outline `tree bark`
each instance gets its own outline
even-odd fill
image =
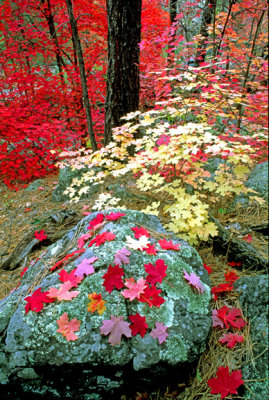
[[[85,67],[82,49],[76,22],[73,11],[72,0],[66,0],[66,3],[68,11],[72,34],[74,40],[75,50],[77,55],[79,66],[80,73],[80,77],[82,89],[83,102],[86,116],[87,124],[88,131],[93,151],[97,151],[97,145],[93,129],[91,110],[89,99],[85,69]]]
[[[195,59],[195,63],[198,67],[200,63],[201,63],[205,61],[206,51],[206,41],[209,35],[208,34],[207,27],[212,23],[213,15],[213,11],[216,5],[216,0],[206,0],[203,11],[200,30],[200,34],[202,37],[198,45],[198,49],[196,53]]]
[[[177,0],[170,0],[169,5],[169,12],[170,20],[171,24],[174,23],[177,13]]]
[[[107,87],[105,107],[105,127],[104,144],[106,145],[112,140],[112,128],[122,124],[121,117],[130,112],[137,110],[139,107],[139,91],[140,87],[139,78],[139,60],[140,50],[138,44],[141,39],[141,12],[142,0],[107,0],[108,36],[108,58]]]

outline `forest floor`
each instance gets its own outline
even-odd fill
[[[45,178],[41,186],[36,191],[27,191],[23,189],[16,191],[7,189],[5,185],[0,185],[0,227],[0,265],[14,250],[23,237],[35,230],[45,229],[48,224],[48,216],[50,212],[71,209],[77,214],[77,218],[82,219],[85,212],[89,212],[98,194],[89,199],[84,199],[75,204],[67,202],[61,204],[52,201],[52,193],[57,183],[58,175],[52,175]],[[247,323],[242,332],[245,340],[232,349],[220,343],[219,338],[226,332],[222,329],[213,329],[210,336],[207,349],[201,357],[196,370],[188,382],[175,382],[165,388],[158,389],[153,393],[134,393],[132,399],[139,400],[145,399],[158,400],[165,399],[194,400],[198,399],[209,400],[215,400],[220,397],[211,394],[207,381],[214,376],[218,367],[228,365],[230,371],[241,369],[243,361],[253,359],[252,351],[253,347],[250,335],[250,327]],[[237,268],[227,265],[227,255],[217,255],[213,253],[212,243],[200,245],[197,249],[204,263],[213,268],[210,276],[212,287],[225,282],[224,273],[228,270],[235,270],[239,277],[260,274],[266,271],[257,271],[243,267]],[[25,263],[12,271],[0,269],[0,300],[8,295],[19,283],[23,269],[27,266],[45,250],[45,240],[30,255]],[[221,222],[225,225],[237,222],[245,228],[253,224],[267,222],[267,207],[260,206],[255,208],[251,208],[241,213],[220,216]],[[212,308],[219,309],[224,305],[239,308],[238,293],[228,292],[219,296],[219,300],[212,300]],[[268,243],[261,234],[251,233],[252,239],[252,245],[261,251],[265,257],[267,255]],[[128,209],[143,209],[143,202],[130,201],[123,203]],[[128,400],[124,394],[120,400]],[[52,229],[62,229],[60,225]],[[232,399],[243,398],[239,396]]]

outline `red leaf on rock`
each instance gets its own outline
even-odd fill
[[[154,338],[158,339],[159,343],[160,344],[167,340],[166,339],[168,335],[167,330],[167,326],[164,326],[164,324],[159,322],[155,322],[155,324],[156,328],[151,331],[150,336],[152,336]]]
[[[147,285],[143,294],[142,293],[138,299],[138,301],[143,302],[147,302],[150,307],[154,306],[159,307],[163,304],[165,300],[160,296],[159,295],[161,292],[161,290],[158,290],[153,284],[151,288],[149,285]]]
[[[126,289],[121,292],[122,294],[125,298],[129,298],[131,301],[135,299],[135,298],[139,298],[142,293],[144,293],[146,286],[145,282],[147,282],[142,278],[138,279],[137,284],[134,279],[135,278],[125,279],[124,285],[129,289]]]
[[[81,236],[78,240],[78,247],[79,249],[83,248],[83,247],[85,243],[92,235],[92,233],[88,233],[90,234],[85,234]]]
[[[111,293],[115,286],[117,289],[121,289],[124,285],[121,277],[125,274],[124,273],[123,269],[118,266],[120,265],[115,265],[114,267],[110,265],[109,265],[107,273],[103,275],[103,280],[104,278],[103,286],[106,288],[104,289],[110,293]]]
[[[132,335],[140,334],[142,338],[145,336],[148,326],[146,322],[146,320],[144,316],[142,316],[138,313],[134,314],[136,315],[130,315],[129,318],[133,323],[130,327],[131,331],[132,331]]]
[[[155,244],[152,245],[148,244],[147,247],[143,248],[143,251],[146,251],[147,254],[152,255],[157,255],[157,251],[159,251],[159,250],[155,248]]]
[[[75,270],[75,276],[78,276],[82,278],[84,277],[84,274],[87,275],[94,273],[94,268],[92,264],[93,263],[99,258],[94,256],[89,259],[85,258],[78,264],[76,269]]]
[[[111,241],[115,239],[116,235],[111,232],[107,231],[106,231],[102,233],[97,235],[95,238],[90,241],[89,246],[90,247],[95,243],[96,248],[98,246],[99,246],[107,241]]]
[[[150,237],[150,234],[149,233],[145,228],[141,227],[134,227],[132,228],[131,228],[134,233],[135,238],[138,239],[142,236]]]
[[[65,270],[63,269],[59,272],[61,273],[58,273],[60,281],[64,283],[69,281],[72,285],[72,287],[77,287],[80,282],[82,281],[82,277],[78,276],[75,276],[75,271],[77,270],[73,270],[69,273]]]
[[[25,306],[25,314],[26,314],[31,310],[35,312],[38,312],[42,310],[44,306],[43,302],[44,303],[51,303],[55,301],[55,299],[52,299],[47,296],[48,292],[41,292],[41,287],[33,292],[31,296],[26,297],[25,299],[27,302],[27,304]]]
[[[146,278],[146,281],[150,283],[151,284],[156,284],[157,282],[162,283],[163,278],[167,275],[166,274],[167,265],[164,264],[164,260],[160,259],[157,259],[155,266],[152,264],[151,263],[147,264],[144,265],[145,269],[145,271],[149,274]]]
[[[229,332],[229,333],[222,336],[219,340],[222,344],[223,343],[227,342],[227,347],[233,348],[236,344],[237,343],[245,341],[243,335],[237,335],[239,334]]]
[[[71,262],[71,258],[75,259],[76,257],[86,251],[85,250],[83,247],[82,249],[73,251],[72,253],[68,254],[62,259],[56,263],[53,267],[50,268],[51,271],[55,271],[54,270],[67,264],[67,261]]]
[[[158,242],[162,249],[169,250],[180,250],[180,244],[175,244],[175,246],[172,242],[172,240],[168,241],[165,239],[161,240],[158,241]]]
[[[101,226],[104,219],[104,215],[102,213],[98,213],[96,217],[89,222],[89,225],[87,229],[92,230],[99,229],[97,228]]]
[[[116,213],[111,212],[110,214],[105,216],[105,220],[106,219],[110,221],[113,221],[117,220],[123,216],[127,215],[126,214],[118,212]]]
[[[46,235],[44,230],[39,231],[41,232],[35,231],[34,236],[36,236],[34,237],[40,241],[42,241],[46,239],[47,237],[47,235]]]
[[[130,328],[130,324],[123,320],[123,316],[116,317],[112,315],[111,314],[111,319],[102,321],[102,325],[103,324],[100,328],[101,334],[106,335],[110,334],[109,339],[109,343],[111,343],[113,347],[117,344],[120,344],[122,335],[124,335],[128,338],[132,336],[132,332]]]
[[[218,317],[223,320],[224,323],[226,328],[228,328],[229,324],[233,327],[240,329],[246,325],[245,321],[242,318],[242,314],[240,309],[235,309],[237,308],[233,307],[230,309],[226,306],[224,306],[220,309],[216,311],[218,311]]]
[[[220,393],[221,395],[221,399],[225,398],[228,394],[237,394],[237,390],[235,390],[245,382],[242,379],[242,377],[241,370],[233,371],[230,375],[229,371],[228,366],[224,367],[219,367],[217,373],[216,371],[217,378],[212,378],[208,380],[208,385],[210,386],[212,394],[216,394]]]

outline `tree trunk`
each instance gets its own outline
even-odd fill
[[[195,63],[198,67],[200,63],[201,63],[205,61],[206,51],[206,41],[208,37],[208,33],[207,28],[212,22],[213,16],[213,11],[216,4],[216,0],[206,0],[203,11],[201,25],[200,30],[200,34],[202,37],[198,45],[198,49],[196,53],[195,59]]]
[[[85,110],[88,131],[93,151],[97,151],[97,145],[94,134],[92,120],[91,111],[88,93],[87,83],[84,60],[83,56],[82,49],[78,32],[76,21],[74,17],[72,4],[72,0],[66,0],[66,3],[68,11],[71,28],[75,46],[75,49],[79,63],[80,77],[82,89],[83,102]]]
[[[174,23],[177,13],[177,0],[170,0],[169,5],[169,12],[170,20],[171,24]]]
[[[139,106],[139,91],[140,87],[139,80],[139,56],[140,52],[138,44],[141,39],[141,12],[142,0],[107,0],[108,36],[108,58],[107,87],[105,107],[105,131],[104,142],[106,146],[111,141],[112,135],[112,128],[122,124],[121,117],[130,112],[137,110]]]

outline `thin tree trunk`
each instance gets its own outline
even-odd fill
[[[85,69],[84,59],[83,56],[82,49],[78,32],[76,21],[73,13],[72,0],[66,0],[66,3],[68,11],[72,34],[74,40],[75,48],[79,64],[80,76],[81,83],[83,100],[86,115],[87,125],[88,131],[93,151],[97,151],[97,145],[93,129],[91,110],[89,99]]]
[[[104,142],[106,146],[111,141],[112,135],[112,128],[122,124],[121,117],[130,112],[137,110],[139,106],[139,91],[140,87],[139,80],[139,56],[140,52],[138,44],[141,39],[141,12],[142,0],[107,0],[108,36],[108,58],[107,87],[105,107],[106,108],[105,119],[105,133]]]
[[[198,42],[198,47],[195,58],[195,63],[198,67],[200,63],[201,63],[205,61],[206,51],[206,41],[209,35],[208,34],[207,27],[212,23],[213,15],[213,9],[216,0],[206,0],[203,11],[200,30],[201,39],[199,43]]]

